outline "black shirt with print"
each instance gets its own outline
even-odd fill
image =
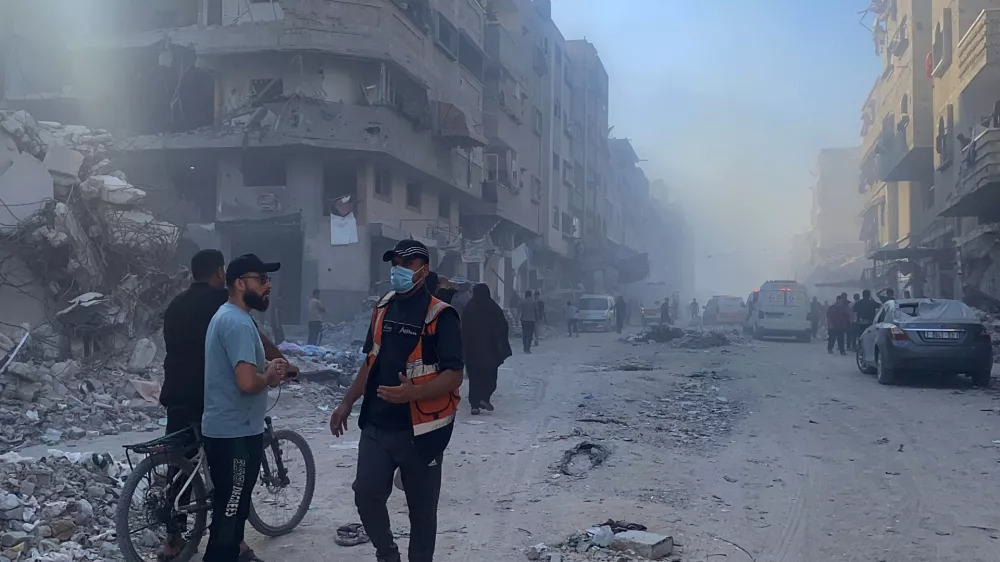
[[[406,297],[396,297],[388,305],[382,326],[382,344],[375,363],[370,370],[367,381],[359,426],[369,423],[380,429],[391,431],[410,429],[412,425],[409,404],[390,404],[377,396],[377,387],[382,386],[396,386],[400,384],[399,373],[404,373],[408,357],[415,348],[424,327],[424,322],[431,299],[430,294],[420,289],[416,294]],[[426,364],[437,362],[441,370],[464,370],[460,321],[455,309],[447,308],[439,314],[435,335],[424,337],[423,356]],[[373,348],[373,335],[371,326],[362,351],[366,354]]]

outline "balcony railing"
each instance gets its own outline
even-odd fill
[[[484,49],[492,61],[501,65],[518,82],[525,84],[528,73],[525,69],[524,62],[528,56],[513,39],[508,31],[499,23],[489,23],[486,27],[484,37]]]
[[[954,190],[947,198],[944,204],[943,216],[976,217],[986,218],[996,214],[995,205],[1000,199],[1000,128],[989,128],[982,132],[967,146],[962,151],[959,167],[959,177]]]
[[[975,81],[978,76],[987,73],[993,77],[1000,76],[1000,9],[988,9],[982,11],[959,42],[956,51],[956,55],[959,72],[959,86],[962,91]]]

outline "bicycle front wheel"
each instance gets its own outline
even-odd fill
[[[312,451],[304,437],[294,431],[284,429],[273,432],[273,439],[264,441],[264,454],[257,486],[254,488],[248,520],[254,529],[266,536],[275,537],[289,533],[303,520],[310,506],[314,491],[316,470]]]
[[[119,549],[127,562],[149,562],[158,560],[158,555],[167,543],[169,537],[183,542],[184,546],[172,562],[188,562],[195,554],[206,528],[207,514],[211,504],[204,485],[193,464],[182,455],[170,453],[157,453],[147,457],[140,462],[125,482],[115,513],[115,525]],[[178,493],[193,473],[194,477],[182,497],[180,512],[173,508]]]

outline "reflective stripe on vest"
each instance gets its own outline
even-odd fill
[[[454,420],[460,400],[460,395],[457,389],[448,394],[434,398],[410,403],[411,420],[415,437],[449,425]],[[423,364],[423,335],[431,335],[436,333],[437,320],[441,312],[451,305],[432,297],[425,318],[424,327],[415,347],[406,360],[406,377],[415,384],[425,384],[435,379],[439,372],[439,364]],[[367,357],[369,367],[373,366],[381,347],[383,323],[390,303],[395,293],[391,292],[380,300],[372,315],[372,336],[373,346]]]

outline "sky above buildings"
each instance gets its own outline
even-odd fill
[[[663,178],[688,210],[696,230],[697,282],[704,292],[744,295],[764,280],[793,274],[788,263],[789,238],[808,226],[816,155],[819,148],[860,145],[860,109],[881,67],[869,33],[859,22],[864,0],[553,0],[553,18],[567,39],[585,38],[596,45],[610,76],[610,117],[614,136],[631,138],[649,178]]]

